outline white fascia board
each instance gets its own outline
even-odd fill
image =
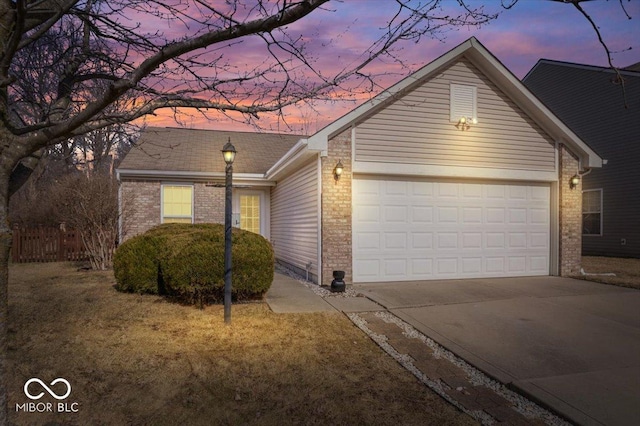
[[[542,171],[492,168],[438,165],[409,164],[393,163],[369,162],[357,161],[353,163],[353,174],[377,175],[451,178],[497,180],[520,181],[553,182],[558,180],[558,175],[556,171]]]
[[[301,139],[288,151],[265,173],[265,177],[271,176],[275,174],[279,173],[280,170],[284,169],[291,159],[297,155],[306,148],[307,144],[308,144],[307,139]]]
[[[406,90],[418,84],[444,66],[453,61],[460,56],[467,50],[473,46],[472,42],[474,37],[461,44],[397,83],[356,108],[325,127],[309,138],[308,142],[310,147],[321,151],[326,152],[328,147],[328,140],[332,137],[340,133],[372,113],[390,99],[395,97]]]
[[[208,182],[206,181],[219,182],[225,181],[225,172],[207,172],[175,171],[145,170],[123,169],[117,169],[116,172],[119,180],[126,179],[140,179],[163,180]],[[275,186],[275,182],[267,180],[263,174],[255,173],[233,173],[233,185],[269,186]]]
[[[470,49],[467,57],[501,89],[539,125],[556,140],[560,140],[567,145],[574,154],[578,155],[584,167],[602,167],[602,158],[585,143],[532,93],[524,85],[517,77],[513,74],[474,37],[469,40],[475,49]]]
[[[307,139],[300,139],[292,148],[269,169],[265,174],[265,180],[274,181],[284,176],[298,167],[317,154],[318,150],[310,148]]]

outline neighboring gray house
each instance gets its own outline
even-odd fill
[[[386,282],[464,278],[579,274],[581,254],[581,188],[570,185],[571,178],[584,169],[601,167],[601,158],[533,95],[473,37],[309,137],[177,129],[148,129],[143,135],[140,149],[132,149],[117,170],[123,199],[134,199],[130,206],[136,214],[123,225],[132,235],[164,221],[223,222],[224,205],[222,146],[230,136],[238,152],[234,166],[234,210],[239,226],[261,233],[272,242],[277,259],[325,285],[331,283],[333,270],[345,270],[347,282]],[[336,178],[336,165],[343,165],[343,173]]]
[[[640,258],[640,63],[620,71],[620,75],[608,68],[554,61],[542,59],[536,64],[523,80],[524,84],[552,111],[584,141],[608,162],[603,168],[587,171],[583,176],[583,254],[590,255]],[[625,85],[619,81],[621,76]]]

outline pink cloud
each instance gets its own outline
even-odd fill
[[[411,42],[400,43],[394,53],[410,68],[402,68],[388,58],[382,58],[370,64],[365,70],[376,76],[376,87],[369,93],[353,81],[325,95],[333,101],[313,101],[316,111],[293,107],[285,109],[284,116],[291,127],[301,128],[320,127],[343,114],[420,67],[428,63],[471,36],[475,36],[508,68],[518,77],[522,77],[541,58],[599,65],[606,65],[605,55],[589,23],[568,3],[520,1],[513,9],[504,11],[498,19],[479,29],[466,27],[444,34],[441,41],[423,37],[419,44]],[[377,3],[375,8],[368,2],[354,0],[327,5],[336,11],[320,10],[287,28],[293,37],[300,36],[306,43],[306,48],[315,68],[329,78],[357,61],[361,53],[377,38],[395,6],[395,2]],[[599,25],[606,40],[614,51],[632,46],[633,50],[614,54],[615,63],[622,66],[640,61],[640,2],[624,3],[633,20],[627,20],[617,2],[588,2],[583,4]],[[237,45],[218,51],[237,73],[261,66],[267,57],[264,42],[257,37],[252,37]],[[194,127],[229,129],[254,128],[237,122],[243,117],[230,114],[232,118],[213,112],[209,121],[198,113],[181,117],[185,124]],[[279,120],[277,115],[263,114],[259,122],[260,128],[288,130]],[[171,113],[162,112],[153,121],[176,124]],[[302,64],[298,64],[296,78],[314,78]],[[251,99],[251,91],[236,94],[237,99]],[[203,75],[213,75],[220,70],[202,68]]]

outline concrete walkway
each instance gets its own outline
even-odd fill
[[[640,424],[640,291],[564,278],[544,277],[361,284],[351,287],[365,297],[323,297],[290,277],[278,274],[267,295],[267,302],[275,312],[344,312],[361,328],[366,331],[390,354],[400,355],[399,362],[409,361],[408,369],[435,386],[434,390],[464,411],[483,422],[483,415],[512,424],[542,424],[551,422],[538,416],[523,417],[522,413],[503,391],[498,392],[477,383],[472,374],[460,370],[457,364],[446,364],[430,348],[410,337],[407,329],[412,328],[433,340],[498,381],[576,423],[587,425],[621,425]]]
[[[311,289],[294,279],[276,271],[272,285],[266,295],[266,302],[274,313],[301,313],[324,312],[339,312],[328,303],[320,296],[315,294]]]

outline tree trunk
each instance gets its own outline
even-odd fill
[[[7,385],[9,381],[8,360],[8,307],[9,259],[12,242],[12,231],[9,224],[9,205],[11,181],[20,158],[24,157],[26,145],[18,138],[14,136],[0,122],[0,425],[8,425],[8,389]]]
[[[8,371],[8,270],[10,250],[12,241],[12,233],[8,222],[9,176],[5,171],[0,174],[0,425],[5,425],[9,423],[8,418],[8,392],[7,383],[9,382]]]

